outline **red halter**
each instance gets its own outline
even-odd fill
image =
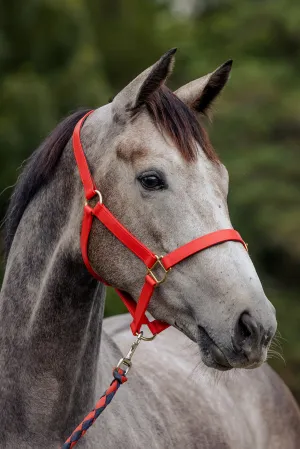
[[[93,269],[89,261],[88,254],[88,241],[94,216],[101,221],[111,233],[139,258],[141,259],[146,266],[146,273],[144,285],[142,289],[137,304],[130,295],[117,289],[116,291],[133,317],[133,321],[131,324],[131,329],[134,335],[139,333],[142,325],[147,325],[152,333],[156,334],[170,326],[168,324],[158,320],[149,321],[145,314],[150,300],[154,291],[154,288],[166,280],[168,272],[172,267],[186,258],[209,247],[228,241],[236,241],[242,243],[247,251],[247,246],[238,232],[232,229],[219,230],[193,240],[164,256],[157,256],[126,229],[111,213],[102,203],[102,197],[96,186],[89,169],[87,161],[81,144],[80,135],[81,128],[85,120],[93,111],[89,111],[77,124],[73,133],[73,146],[74,152],[84,189],[86,201],[84,208],[81,236],[81,249],[84,262],[90,273],[98,280],[107,285],[108,285]],[[95,207],[91,207],[87,202],[97,195],[99,199]],[[154,272],[155,268],[159,268],[159,273],[163,273],[161,277]]]

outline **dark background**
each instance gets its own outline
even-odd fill
[[[300,211],[299,207],[300,167],[299,145],[300,131],[300,10],[298,2],[291,0],[178,0],[174,1],[120,0],[0,0],[0,175],[0,215],[3,219],[11,192],[20,170],[21,164],[61,118],[80,106],[96,107],[103,104],[143,69],[150,65],[171,47],[178,47],[177,64],[169,86],[174,88],[213,70],[229,58],[235,59],[230,83],[216,106],[214,124],[208,126],[213,143],[230,172],[231,186],[229,201],[233,224],[249,243],[250,252],[265,286],[266,293],[276,306],[286,364],[279,361],[271,362],[300,400],[300,282]],[[124,310],[119,301],[110,292],[106,309],[107,315]]]

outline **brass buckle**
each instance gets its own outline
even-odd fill
[[[147,272],[153,279],[156,283],[156,285],[158,285],[162,283],[166,280],[168,272],[172,269],[170,267],[167,271],[163,264],[161,260],[164,257],[162,256],[158,256],[156,255],[157,260],[155,262],[152,267],[148,268],[147,266]],[[162,278],[160,279],[155,275],[153,271],[154,269],[158,264],[163,271],[164,272]]]

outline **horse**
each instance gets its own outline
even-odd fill
[[[152,316],[172,326],[151,342],[140,345],[127,383],[120,390],[114,401],[78,444],[82,448],[114,448],[125,445],[131,448],[248,449],[297,449],[300,437],[300,416],[296,403],[286,386],[265,362],[276,327],[275,309],[267,299],[248,253],[240,242],[228,241],[189,257],[169,272],[167,281],[155,289],[148,308]],[[111,379],[111,369],[132,343],[129,314],[103,319],[106,287],[91,276],[83,261],[80,249],[80,233],[84,195],[73,152],[71,139],[75,126],[88,110],[82,110],[74,113],[61,122],[31,156],[21,174],[12,196],[5,220],[6,266],[0,298],[0,447],[8,449],[58,449],[91,408]],[[157,254],[166,253],[199,236],[225,228],[232,229],[227,206],[228,173],[216,154],[199,119],[205,114],[228,80],[232,63],[228,61],[213,72],[172,92],[165,83],[173,68],[175,49],[169,51],[128,85],[108,104],[99,108],[87,117],[81,131],[82,144],[92,174],[100,188],[104,203],[120,222]],[[137,300],[145,275],[144,265],[100,222],[94,219],[88,245],[89,260],[94,270],[109,284]]]

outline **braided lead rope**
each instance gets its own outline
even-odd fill
[[[73,432],[69,438],[66,441],[62,447],[62,449],[70,449],[74,447],[82,436],[84,436],[88,429],[92,426],[95,421],[110,403],[115,395],[120,386],[127,381],[126,370],[117,367],[113,371],[113,376],[114,378],[109,387],[101,397],[96,404],[94,409],[90,412]]]
[[[142,331],[137,335],[137,339],[132,344],[126,356],[121,358],[113,372],[114,379],[110,385],[110,386],[101,397],[94,408],[85,418],[66,441],[61,449],[70,449],[74,447],[82,436],[83,436],[109,404],[112,400],[117,391],[120,386],[128,380],[126,376],[132,365],[132,358],[141,341],[152,341],[156,337],[156,333],[149,337],[144,337]]]

